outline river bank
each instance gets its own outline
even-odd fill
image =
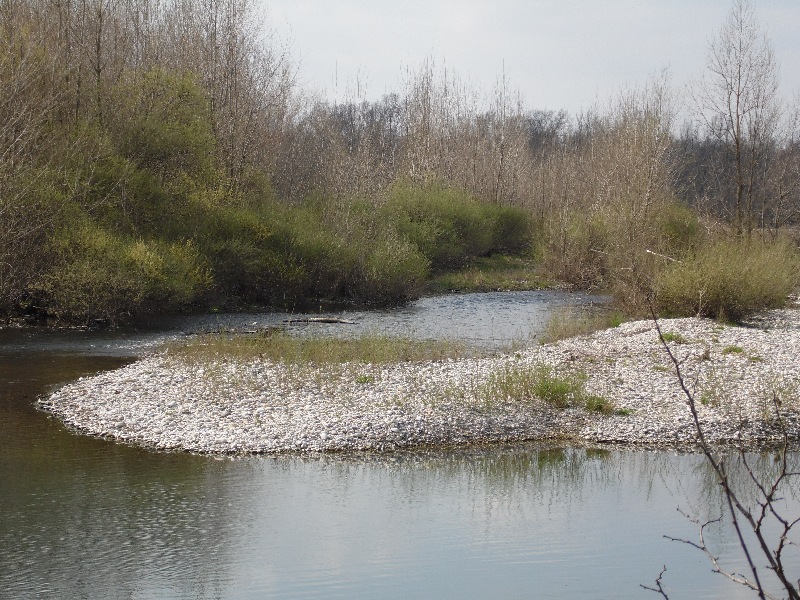
[[[347,451],[379,451],[430,445],[444,446],[557,438],[572,442],[688,447],[696,441],[691,416],[668,358],[650,321],[636,321],[603,331],[497,357],[392,364],[294,365],[262,360],[196,360],[160,352],[120,369],[79,380],[40,400],[40,405],[80,432],[158,449],[210,453],[265,453]],[[782,440],[781,421],[791,439],[800,439],[800,310],[792,308],[766,312],[746,327],[723,325],[704,318],[665,319],[659,322],[696,395],[700,417],[708,439],[713,443],[742,442],[754,447]],[[523,370],[549,364],[555,372],[585,375],[586,392],[604,398],[616,409],[608,415],[577,407],[557,408],[535,398],[525,400],[486,394],[487,383],[510,370]],[[772,399],[780,398],[780,421]]]

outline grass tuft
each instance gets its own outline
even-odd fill
[[[600,310],[590,311],[568,308],[554,312],[547,324],[543,333],[539,339],[542,344],[552,343],[560,340],[583,335],[588,335],[597,331],[616,327],[625,321],[624,315],[617,311]]]
[[[725,347],[722,351],[722,354],[726,355],[731,354],[740,354],[744,352],[743,348],[739,346],[733,345]]]
[[[613,403],[604,397],[587,394],[585,390],[586,375],[582,372],[574,373],[558,373],[550,366],[541,364],[534,367],[508,366],[492,375],[479,392],[487,402],[499,398],[512,401],[529,402],[537,398],[556,408],[580,407],[591,412],[622,414],[616,412]]]
[[[677,344],[683,344],[687,343],[687,339],[681,334],[676,332],[663,332],[662,336],[665,342],[673,342]]]

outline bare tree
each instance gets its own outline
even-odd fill
[[[46,235],[59,216],[57,195],[52,188],[52,177],[46,170],[55,155],[67,155],[67,148],[60,146],[60,136],[49,129],[51,116],[60,98],[61,91],[55,57],[47,50],[47,33],[45,28],[37,27],[36,18],[21,7],[5,6],[0,18],[0,29],[5,33],[0,48],[0,113],[0,307],[7,308],[17,301],[28,283],[35,277],[44,260]]]
[[[717,168],[721,171],[723,187],[720,191],[731,205],[732,219],[738,233],[750,235],[762,205],[768,202],[765,182],[775,147],[775,137],[779,126],[780,104],[778,93],[778,67],[771,44],[760,25],[750,0],[734,0],[732,8],[717,36],[709,45],[706,76],[698,84],[694,94],[701,121],[706,131],[717,143]]]

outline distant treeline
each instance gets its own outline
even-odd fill
[[[430,61],[408,73],[402,90],[379,101],[320,102],[296,85],[294,62],[270,37],[250,0],[213,0],[201,3],[175,0],[9,0],[0,4],[0,313],[53,315],[71,320],[118,319],[150,312],[250,303],[295,306],[326,300],[386,304],[414,297],[427,277],[494,252],[534,254],[550,275],[576,285],[611,289],[625,308],[634,311],[661,297],[663,311],[719,313],[707,307],[710,292],[691,288],[683,308],[673,287],[691,285],[675,270],[698,264],[724,242],[751,256],[800,217],[800,148],[797,124],[774,90],[774,58],[744,83],[761,86],[731,104],[725,78],[714,78],[714,46],[709,52],[709,79],[696,87],[693,124],[678,128],[668,80],[664,77],[582,115],[528,110],[503,78],[488,100]],[[797,285],[793,257],[783,285]],[[793,244],[780,240],[781,256],[793,256]],[[728,45],[726,23],[716,45]],[[736,65],[716,65],[732,76]]]

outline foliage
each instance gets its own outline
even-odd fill
[[[215,140],[211,118],[210,108],[202,89],[191,74],[177,75],[155,68],[140,74],[134,72],[125,80],[117,84],[111,93],[115,102],[114,111],[108,118],[108,129],[122,155],[132,160],[138,167],[162,177],[175,177],[179,172],[201,177],[213,171],[215,154]]]
[[[676,316],[704,316],[736,322],[759,310],[783,306],[800,281],[800,260],[796,248],[786,240],[768,241],[723,238],[704,245],[694,255],[679,263],[672,264],[659,274],[655,287],[656,304],[661,313]]]
[[[204,261],[191,243],[179,244],[117,236],[86,222],[81,228],[60,233],[57,251],[57,267],[41,278],[33,292],[48,303],[50,312],[60,317],[75,320],[104,320],[113,321],[142,312],[177,310],[195,301],[208,291],[211,281]]]
[[[527,111],[502,78],[492,94],[478,94],[451,72],[429,61],[408,75],[404,90],[373,102],[356,97],[334,105],[310,101],[295,88],[293,66],[283,49],[271,47],[251,2],[224,0],[205,6],[168,0],[153,12],[140,2],[99,4],[91,10],[73,11],[70,3],[9,2],[0,18],[0,220],[0,312],[34,311],[76,319],[122,317],[157,310],[255,303],[291,307],[327,302],[387,305],[417,297],[431,276],[439,277],[439,289],[520,289],[539,284],[528,265],[487,276],[486,261],[501,253],[538,261],[536,275],[586,288],[608,290],[624,314],[641,314],[657,291],[667,312],[739,313],[775,304],[764,300],[764,276],[754,273],[741,307],[710,299],[707,283],[687,273],[709,258],[703,225],[725,218],[749,234],[798,222],[797,148],[790,118],[782,119],[776,91],[767,84],[766,112],[731,115],[761,125],[738,141],[753,164],[731,164],[737,141],[723,129],[694,129],[675,137],[673,102],[665,76],[572,119],[562,112]],[[768,43],[749,39],[764,51],[761,77],[747,82],[769,84],[776,67]],[[735,31],[728,24],[711,52],[710,66],[721,57]],[[740,2],[736,14],[749,24],[754,15]],[[698,116],[723,114],[706,104]],[[735,212],[731,203],[731,183],[737,184]],[[463,268],[467,271],[450,279],[441,276]],[[787,288],[776,283],[771,298]]]
[[[417,248],[429,260],[434,273],[463,266],[472,258],[486,256],[494,252],[521,254],[530,248],[533,240],[532,221],[524,211],[510,207],[503,207],[479,202],[464,191],[441,185],[416,186],[402,182],[394,187],[384,209],[390,220],[396,223],[397,230]]]

